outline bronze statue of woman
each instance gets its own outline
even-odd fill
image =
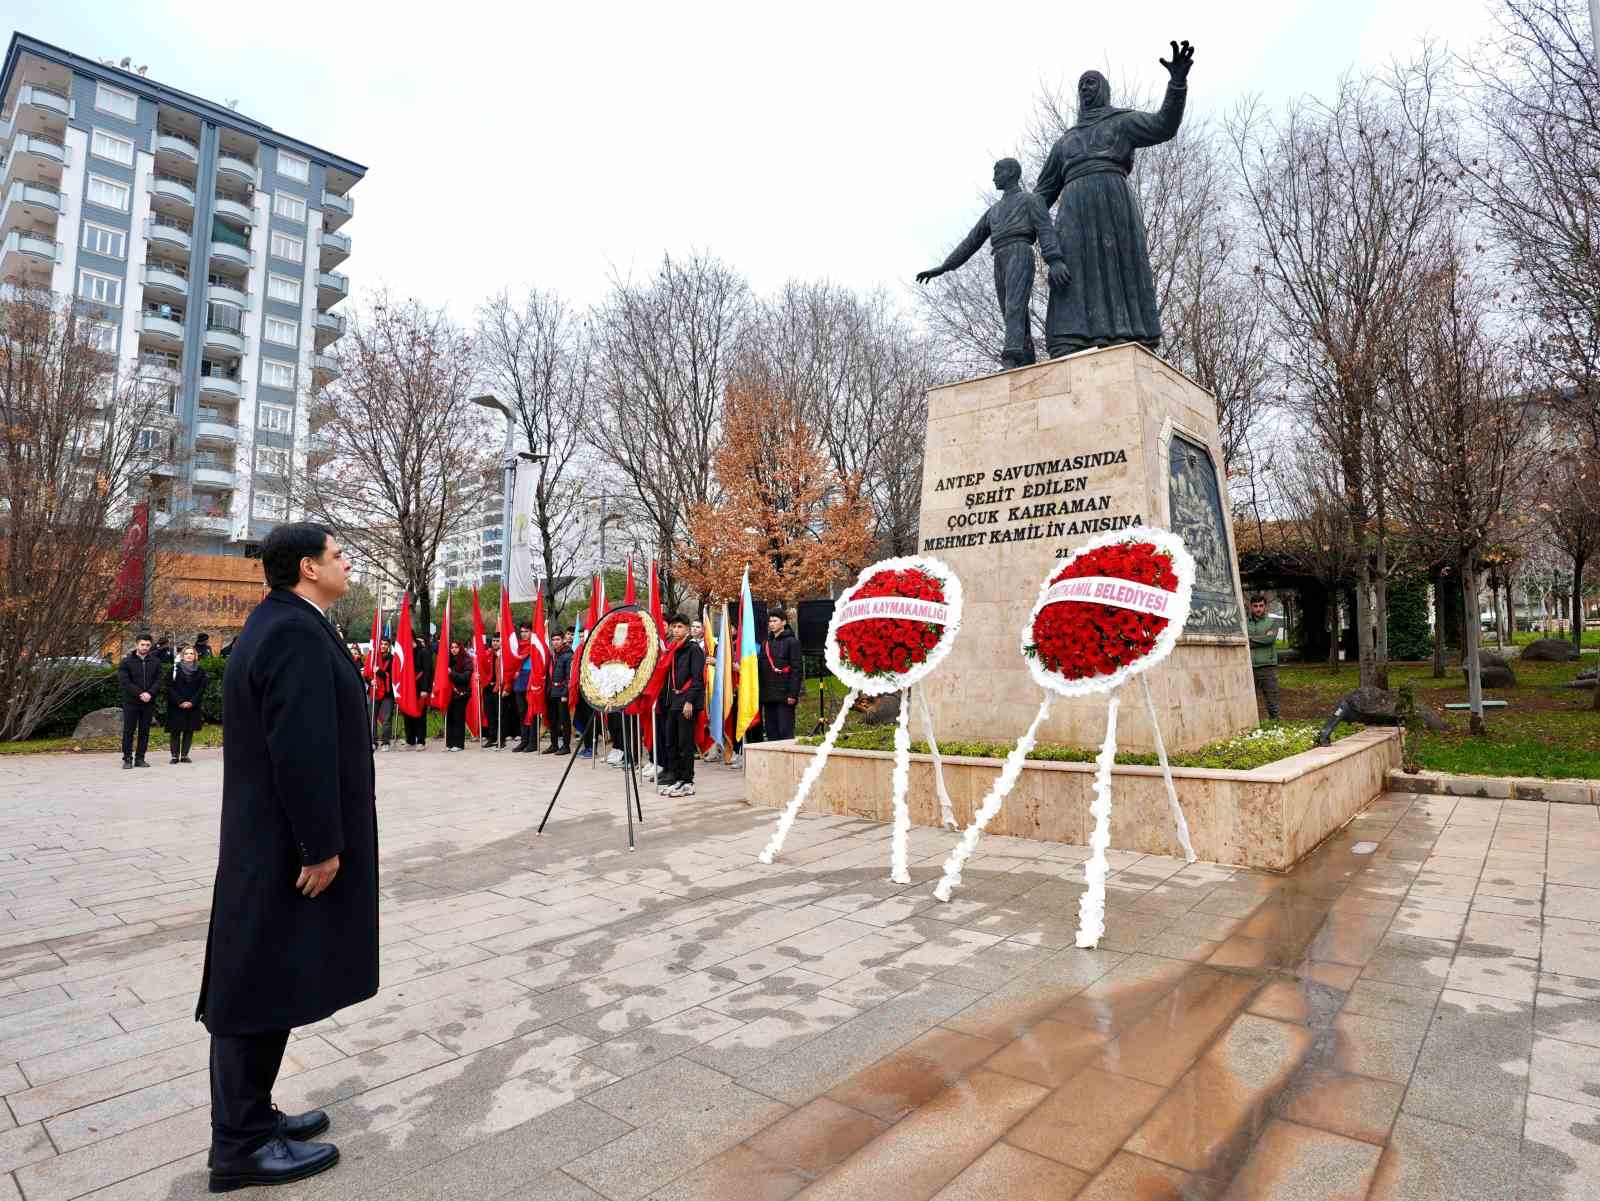
[[[1135,149],[1171,140],[1182,122],[1193,49],[1186,41],[1172,44],[1172,61],[1160,60],[1170,77],[1162,107],[1153,113],[1110,107],[1110,82],[1098,71],[1088,71],[1080,78],[1078,120],[1053,146],[1035,188],[1046,206],[1056,204],[1055,225],[1071,284],[1051,287],[1046,322],[1049,356],[1056,357],[1085,349],[1137,341],[1155,350],[1161,339],[1160,316],[1153,285],[1145,226],[1139,203],[1128,181]]]

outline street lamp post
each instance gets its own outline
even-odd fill
[[[503,494],[501,536],[500,581],[503,590],[508,584],[509,540],[516,464],[517,460],[514,450],[515,430],[515,416],[506,404],[490,393],[469,397],[471,403],[500,412],[505,418],[505,431],[502,456]]]

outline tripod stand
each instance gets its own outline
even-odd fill
[[[622,724],[623,734],[623,747],[624,807],[628,831],[628,848],[630,852],[636,849],[634,825],[634,815],[637,810],[639,824],[643,824],[642,803],[635,773],[636,757],[635,741],[630,735],[630,728],[637,728],[624,717]],[[536,831],[541,835],[578,757],[579,740],[575,745],[557,788]],[[619,710],[592,710],[595,716],[608,724],[609,715]]]

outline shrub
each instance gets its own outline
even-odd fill
[[[1387,623],[1390,657],[1394,660],[1424,660],[1432,656],[1433,638],[1428,619],[1428,584],[1424,578],[1397,576],[1390,579],[1387,588]]]

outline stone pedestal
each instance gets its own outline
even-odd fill
[[[1147,674],[1168,749],[1190,749],[1255,726],[1257,717],[1224,471],[1212,395],[1141,346],[1129,345],[1091,351],[931,390],[921,504],[920,550],[945,560],[960,574],[965,592],[963,627],[950,656],[925,684],[940,739],[1013,741],[1030,722],[1042,697],[1019,652],[1019,634],[1046,572],[1056,560],[1097,533],[1153,525],[1179,533],[1197,562],[1197,582],[1187,632],[1168,660]],[[1040,740],[1093,748],[1103,739],[1106,698],[1056,699]],[[1137,682],[1122,688],[1118,743],[1123,750],[1154,750],[1153,735]]]

